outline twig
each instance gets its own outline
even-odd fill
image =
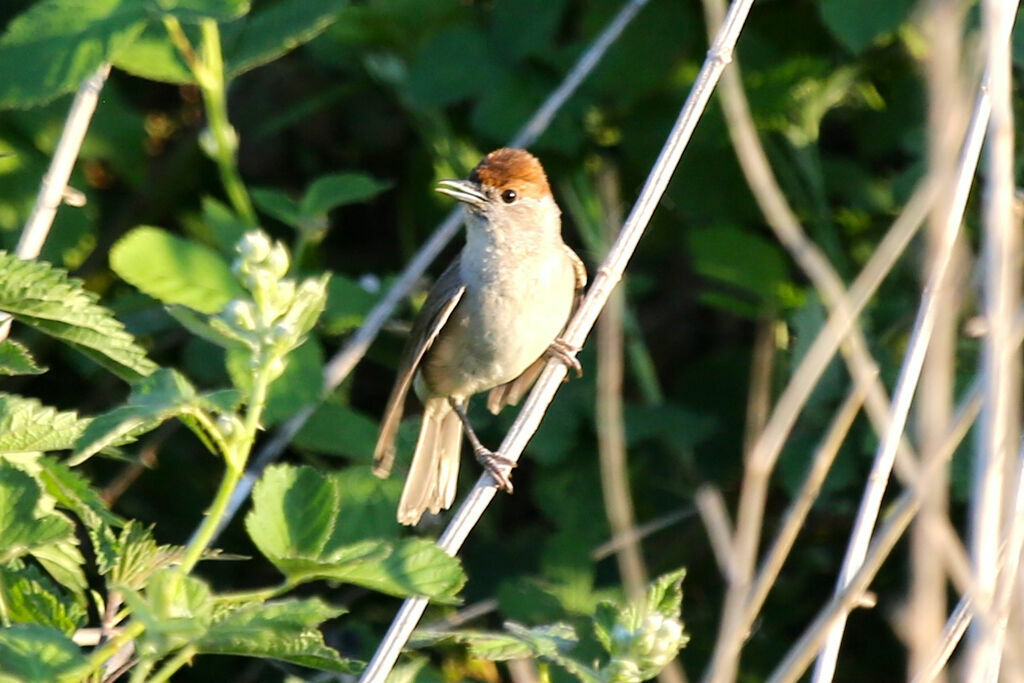
[[[970,634],[965,675],[977,681],[995,681],[998,677],[1002,652],[1002,630],[997,627],[992,605],[998,582],[998,549],[1003,527],[1007,468],[1019,439],[1019,418],[1020,366],[1011,337],[1020,286],[1019,243],[1013,224],[1014,162],[1010,59],[1008,45],[1017,3],[987,0],[981,4],[986,61],[986,83],[991,102],[991,116],[986,147],[988,163],[984,207],[983,254],[982,258],[984,311],[987,329],[982,348],[983,404],[979,425],[974,467],[974,487],[970,503],[971,522],[970,545],[978,592],[975,607],[977,615]]]
[[[98,101],[99,96],[110,70],[110,63],[104,63],[91,75],[82,82],[74,98],[47,172],[43,178],[35,203],[22,231],[15,252],[20,259],[32,259],[38,256],[47,237],[58,209],[66,193],[69,180]],[[0,342],[8,336],[12,317],[5,313],[0,313]]]
[[[731,58],[732,50],[753,0],[735,0],[725,22],[712,46],[683,108],[633,208],[609,254],[597,271],[592,285],[564,334],[565,341],[571,346],[580,347],[619,279],[671,178],[672,174],[725,66]],[[503,456],[515,461],[538,426],[545,411],[566,373],[566,367],[553,358],[546,366],[499,449]],[[427,605],[427,599],[411,598],[404,602],[384,639],[364,673],[362,680],[374,683],[384,680]],[[494,481],[486,473],[476,484],[440,539],[439,546],[451,555],[457,552],[495,494]]]
[[[704,484],[697,491],[694,497],[696,507],[707,533],[712,551],[723,577],[730,583],[734,582],[737,569],[731,541],[731,526],[724,500],[719,490],[709,484]]]
[[[937,648],[929,663],[913,678],[912,683],[930,683],[939,675],[970,623],[973,616],[973,607],[970,600],[967,596],[963,596],[960,600],[947,621]]]
[[[324,367],[322,396],[326,397],[351,373],[394,311],[406,297],[429,266],[460,229],[462,222],[462,209],[456,209],[449,214],[410,262],[385,296],[367,315],[362,325]],[[552,92],[510,144],[514,146],[528,146],[542,134],[552,118],[589,74],[636,14],[649,0],[630,0],[616,15],[580,58],[556,90]],[[306,406],[281,426],[272,439],[260,448],[235,491],[217,535],[233,518],[248,496],[263,469],[277,458],[314,413],[316,406]]]
[[[962,87],[960,70],[963,5],[959,0],[932,0],[922,4],[923,14],[920,24],[930,48],[924,63],[928,96],[929,173],[935,177],[940,187],[954,187],[957,156],[970,100]],[[946,572],[944,563],[935,561],[937,547],[934,533],[937,528],[951,526],[948,515],[948,469],[934,468],[931,480],[925,483],[926,493],[909,538],[910,583],[908,600],[900,619],[901,631],[908,650],[908,676],[925,665],[934,643],[940,639],[946,613]],[[944,437],[951,416],[954,390],[958,311],[962,300],[958,290],[963,277],[962,238],[955,247],[953,270],[946,286],[936,293],[940,300],[932,343],[925,358],[915,415],[916,431],[923,461],[936,456],[937,447]],[[950,198],[944,194],[938,199],[929,219],[925,264],[932,264],[941,245],[944,226],[951,209]]]
[[[605,509],[613,539],[628,535],[635,523],[633,502],[629,485],[622,393],[624,356],[623,317],[625,305],[623,289],[613,292],[597,324],[597,360],[595,413],[601,481]],[[623,543],[616,552],[618,567],[628,598],[636,600],[643,596],[648,579],[639,543]],[[622,221],[621,203],[618,196],[616,174],[609,168],[604,170],[599,181],[599,193],[606,218],[605,225],[608,232],[612,232]]]
[[[741,488],[735,542],[736,552],[742,554],[740,561],[744,567],[750,566],[756,556],[770,474],[792,427],[814,388],[848,332],[854,318],[867,302],[901,255],[922,222],[935,195],[934,184],[926,179],[912,195],[903,211],[880,242],[839,306],[832,313],[794,372],[773,409],[765,428],[748,454]],[[750,587],[737,584],[727,595],[715,658],[705,675],[705,680],[732,681],[727,661],[721,659],[726,653],[738,647],[744,636],[735,627],[742,615],[743,599]]]
[[[945,226],[941,245],[937,249],[932,270],[922,296],[922,300],[898,380],[893,402],[892,422],[879,446],[850,540],[836,590],[846,586],[864,558],[892,466],[897,446],[901,439],[910,405],[934,323],[939,299],[935,292],[943,286],[952,257],[954,245],[960,226],[990,109],[990,102],[987,88],[984,83],[980,91],[959,164],[952,208]],[[813,678],[816,682],[832,680],[846,619],[840,615],[833,626],[826,646],[818,660]]]
[[[628,535],[611,539],[603,543],[592,551],[590,557],[596,561],[603,559],[615,552],[622,544],[635,542],[675,524],[691,516],[696,512],[692,507],[666,514],[643,524],[634,527]]]

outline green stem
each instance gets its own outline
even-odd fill
[[[164,664],[149,681],[149,683],[161,683],[170,679],[170,676],[192,659],[197,652],[197,646],[190,645],[183,648],[173,657],[167,660]]]
[[[252,448],[267,398],[269,383],[269,366],[272,360],[268,358],[261,363],[254,379],[253,390],[246,413],[243,435],[241,439],[234,440],[228,445],[229,451],[225,453],[226,471],[214,499],[200,528],[189,544],[179,567],[185,573],[190,573],[214,537],[225,514],[231,498],[245,470],[245,466]]]
[[[236,161],[237,135],[230,123],[227,111],[226,87],[219,31],[216,20],[204,19],[200,25],[203,42],[203,63],[208,73],[205,83],[200,83],[203,93],[208,122],[215,141],[215,158],[226,193],[236,211],[249,223],[258,226],[258,221],[250,198],[238,172]]]

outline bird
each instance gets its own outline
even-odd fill
[[[410,387],[425,405],[418,438],[397,510],[398,522],[415,526],[426,511],[436,514],[452,505],[456,491],[463,429],[477,459],[503,491],[513,492],[507,472],[516,463],[484,447],[473,430],[466,413],[470,397],[488,390],[487,408],[493,413],[518,402],[534,382],[551,355],[582,374],[576,351],[560,337],[580,300],[588,278],[582,259],[562,240],[560,212],[539,159],[523,149],[501,148],[486,155],[464,180],[441,180],[435,190],[464,204],[465,246],[434,284],[412,326],[385,409],[374,454],[374,474],[386,478],[394,463],[396,435]]]

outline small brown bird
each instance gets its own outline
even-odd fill
[[[541,164],[532,154],[520,149],[499,149],[487,155],[465,180],[442,180],[436,189],[466,204],[466,243],[461,253],[434,284],[413,326],[384,415],[374,458],[374,473],[385,478],[390,471],[395,456],[395,438],[410,385],[425,405],[419,436],[397,512],[398,522],[414,526],[426,510],[436,513],[451,506],[455,497],[463,427],[478,459],[502,489],[512,492],[511,483],[501,467],[512,463],[481,445],[466,416],[467,401],[475,394],[490,390],[487,405],[492,414],[519,401],[540,373],[548,354],[557,356],[579,372],[574,350],[559,339],[587,281],[583,261],[562,241],[560,214]]]

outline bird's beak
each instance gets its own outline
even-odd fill
[[[467,180],[441,180],[435,190],[452,197],[457,200],[478,208],[483,207],[487,200],[486,196],[479,188],[478,184]]]

